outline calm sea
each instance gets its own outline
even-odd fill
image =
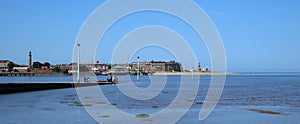
[[[210,123],[217,122],[221,123],[225,122],[238,124],[239,123],[253,122],[258,123],[272,123],[279,124],[288,122],[295,123],[299,122],[298,115],[300,112],[300,73],[242,73],[238,75],[229,75],[226,77],[225,86],[216,111],[208,120],[202,123]],[[72,104],[78,100],[75,89],[67,88],[69,89],[63,89],[4,95],[0,95],[0,104],[3,108],[0,108],[0,121],[4,123],[60,123],[97,123],[86,112],[83,108]],[[170,104],[177,94],[182,76],[167,76],[167,81],[165,87],[158,96],[148,100],[135,100],[125,95],[118,89],[117,85],[107,85],[100,86],[106,97],[111,103],[115,104],[118,109],[131,114],[146,113],[151,114],[160,111]],[[45,82],[73,82],[73,76],[47,76],[43,77],[0,77],[0,83]],[[208,90],[211,79],[210,75],[200,75],[200,84],[197,97],[195,101],[200,103],[203,102]],[[194,104],[189,112],[183,117],[179,123],[196,123],[200,122],[197,118],[198,116],[199,104]],[[239,108],[253,107],[256,108],[268,109],[276,111],[281,111],[289,116],[264,115],[248,112]],[[131,79],[137,87],[146,88],[151,84],[148,76],[141,76],[139,84],[135,81],[136,77],[132,75]],[[106,79],[107,77],[98,76],[97,79]],[[129,82],[122,82],[118,85],[125,85]]]
[[[300,107],[300,73],[291,72],[289,73],[268,73],[260,72],[258,73],[242,73],[238,75],[228,75],[226,78],[225,85],[221,99],[219,105],[263,105],[278,106],[276,105],[285,106],[293,106]],[[13,83],[36,82],[73,82],[73,76],[35,76],[33,77],[0,77],[0,83]],[[181,82],[181,76],[167,76],[167,82],[162,94],[157,97],[152,102],[156,101],[160,101],[160,99],[169,98],[169,100],[165,99],[162,104],[168,105],[175,96],[177,92]],[[198,92],[197,101],[203,101],[206,95],[209,85],[211,76],[207,75],[200,75],[200,84]],[[126,101],[131,100],[119,91],[116,86],[110,85],[112,86],[106,86],[102,90],[109,92],[113,91],[120,96],[124,95],[125,96],[120,98]],[[150,85],[150,81],[148,76],[141,76],[140,79],[142,83],[136,84],[139,87],[145,88]],[[106,79],[108,76],[98,76],[97,79]],[[132,75],[131,80],[135,83],[136,77]]]

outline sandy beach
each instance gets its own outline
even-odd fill
[[[99,123],[84,109],[86,108],[95,110],[96,115],[94,117],[109,120],[113,115],[105,114],[109,109],[101,107],[106,104],[112,104],[101,101],[98,101],[97,98],[89,96],[82,96],[86,99],[88,99],[89,103],[82,103],[79,99],[74,89],[68,88],[69,89],[48,90],[46,91],[30,92],[18,94],[0,95],[1,102],[0,103],[1,107],[0,110],[1,114],[0,119],[1,123],[5,124],[20,123],[42,124],[61,123],[71,123],[78,124],[80,123],[95,124]],[[225,106],[219,105],[207,119],[203,120],[198,120],[199,111],[201,106],[198,104],[193,104],[192,108],[188,111],[184,117],[180,119],[177,123],[181,124],[188,123],[192,124],[196,123],[207,124],[222,124],[226,123],[235,124],[246,124],[244,123],[253,124],[264,123],[281,124],[285,123],[292,124],[297,124],[300,120],[298,117],[300,113],[299,108],[293,108],[281,106],[255,106],[249,105],[243,106],[237,105]],[[132,117],[140,118],[145,123],[158,123],[161,121],[153,120],[151,118],[151,113],[147,116],[139,116],[141,112],[146,113],[150,112],[154,109],[158,109],[161,107],[155,108],[134,109],[135,105],[122,110],[125,111],[131,111]],[[261,113],[256,111],[246,110],[250,109],[278,112],[280,114]],[[121,123],[127,119],[119,116],[117,120],[110,120],[109,122]],[[88,90],[88,87],[83,87],[82,90]],[[120,103],[112,105],[119,106]],[[184,111],[179,109],[176,111]]]

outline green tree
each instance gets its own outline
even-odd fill
[[[42,64],[41,63],[37,61],[38,62],[33,62],[32,67],[35,68],[41,68]]]
[[[9,72],[13,71],[13,67],[15,67],[15,64],[13,62],[9,62],[7,65],[8,69]]]
[[[49,62],[45,62],[43,65],[43,66],[47,66],[49,69],[51,65]]]
[[[68,73],[69,69],[63,69],[62,72],[64,74],[70,74]]]
[[[53,70],[55,72],[60,72],[61,71],[60,67],[54,67]]]

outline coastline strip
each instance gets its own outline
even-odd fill
[[[69,83],[65,82],[67,83],[8,83],[0,84],[0,95],[3,94],[19,93],[26,92],[36,91],[49,90],[54,89],[71,88],[80,87],[93,86],[102,85],[115,84],[111,82],[93,83]]]

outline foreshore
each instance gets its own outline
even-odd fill
[[[242,124],[246,123],[255,124],[265,123],[278,124],[288,123],[295,124],[300,121],[299,114],[300,114],[299,101],[300,97],[296,97],[299,92],[298,83],[300,79],[299,75],[256,75],[230,76],[227,81],[221,96],[216,107],[208,117],[204,120],[199,120],[199,113],[203,108],[206,96],[206,92],[209,91],[210,85],[209,75],[204,75],[205,78],[201,78],[201,84],[199,85],[196,97],[190,98],[191,94],[194,94],[193,85],[183,85],[180,76],[169,76],[163,88],[158,85],[154,85],[152,92],[137,92],[133,90],[127,90],[123,92],[118,88],[131,88],[133,83],[143,86],[150,84],[148,76],[140,76],[140,82],[125,83],[120,82],[119,86],[112,85],[102,86],[89,86],[77,88],[72,88],[67,84],[69,88],[20,93],[4,94],[0,94],[0,100],[1,112],[0,121],[3,123],[41,123],[45,124],[52,123],[87,123],[92,124],[103,123],[102,118],[111,123],[117,123],[126,120],[125,116],[119,116],[111,112],[113,107],[130,115],[135,119],[141,120],[141,123],[163,123],[164,120],[175,120],[178,118],[169,118],[162,116],[156,118],[154,114],[161,112],[166,112],[170,104],[175,103],[176,107],[170,108],[167,112],[171,114],[180,111],[187,113],[175,123],[182,124],[188,123],[215,124],[219,123]],[[16,79],[24,81],[14,83],[22,83],[31,82],[25,87],[32,87],[39,86],[32,83],[41,83],[45,80],[49,83],[68,83],[72,84],[73,77],[17,77]],[[160,94],[149,100],[135,100],[124,93],[136,94],[140,98],[146,98],[147,94],[155,92]],[[1,77],[3,83],[12,83],[14,78]],[[193,104],[189,109],[182,108],[187,104]],[[165,80],[165,76],[156,76],[157,79]],[[88,85],[88,83],[82,83],[78,85]],[[187,84],[189,84],[190,80],[186,80]],[[99,93],[105,94],[99,97]],[[99,89],[101,92],[94,92]],[[82,93],[78,94],[79,89]],[[121,75],[118,79],[122,79]],[[98,121],[94,119],[102,119],[100,120]],[[132,77],[133,80],[137,78]],[[45,78],[42,80],[38,79]],[[184,92],[178,91],[183,90]],[[14,86],[9,87],[14,88]]]
[[[157,73],[153,73],[153,75],[167,75],[165,76],[171,75],[169,76],[173,75],[175,76],[182,75],[237,75],[240,73],[226,72],[155,72]]]

